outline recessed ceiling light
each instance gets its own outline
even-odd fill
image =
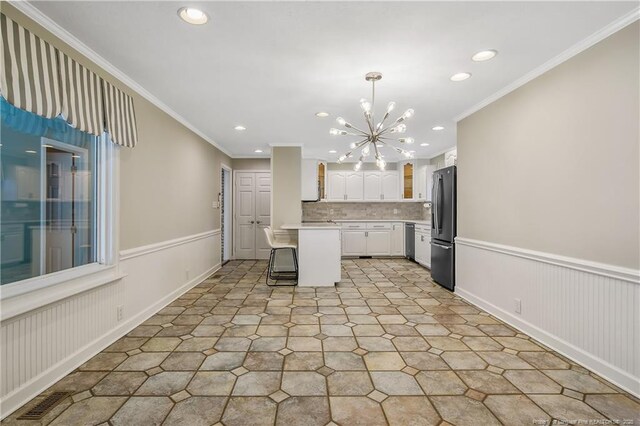
[[[411,153],[415,153],[417,151],[413,150],[411,150],[407,152]]]
[[[72,155],[72,158],[81,158],[81,156],[79,155]]]
[[[178,14],[181,19],[188,23],[196,25],[201,25],[207,23],[208,17],[204,12],[200,10],[195,8],[183,7],[178,10]]]
[[[238,131],[242,131],[246,130],[246,127],[245,127],[241,125],[238,125],[233,128]]]
[[[51,148],[54,146],[47,144],[43,144],[42,147],[45,148]]]
[[[429,143],[421,143],[420,146],[423,147],[429,146]]]
[[[254,153],[262,153],[264,152],[260,149],[256,149],[255,151],[254,149]]]
[[[329,150],[329,153],[334,154],[338,152],[335,150]]]
[[[456,82],[464,81],[465,80],[471,77],[471,74],[467,72],[462,72],[460,73],[455,74],[449,78],[451,79],[449,80]]]
[[[329,115],[329,113],[325,112],[317,112],[315,115],[318,117],[323,118],[328,117]]]
[[[472,56],[472,60],[478,62],[486,61],[491,59],[495,57],[496,56],[498,52],[495,50],[486,50],[478,52]]]
[[[29,154],[36,154],[37,152],[33,150],[26,150],[25,152]]]
[[[436,126],[432,127],[432,130],[437,131],[445,130],[444,129],[444,127],[442,126]]]

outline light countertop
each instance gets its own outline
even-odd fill
[[[340,230],[341,228],[340,224],[325,222],[306,222],[308,223],[294,224],[286,224],[281,226],[281,229],[290,230]]]
[[[424,225],[431,225],[431,220],[415,220],[393,219],[337,219],[333,221],[338,224],[340,223],[361,222],[376,222],[399,223],[412,223]],[[325,223],[332,224],[328,222],[305,222],[304,225],[313,225]]]

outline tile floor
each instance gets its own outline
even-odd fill
[[[24,425],[35,422],[14,420],[49,392],[60,390],[75,392],[38,423],[61,425],[100,424],[123,425],[298,425],[527,425],[548,423],[553,420],[586,424],[612,424],[607,420],[640,422],[640,406],[637,400],[585,370],[432,283],[428,271],[408,261],[396,259],[343,260],[343,279],[336,289],[271,288],[264,285],[265,261],[234,261],[77,369],[2,423]]]

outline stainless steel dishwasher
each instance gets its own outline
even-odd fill
[[[405,257],[415,262],[415,223],[405,223]]]

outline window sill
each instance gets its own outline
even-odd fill
[[[22,314],[100,286],[114,282],[123,278],[127,274],[120,273],[116,265],[106,266],[95,263],[87,265],[15,283],[5,285],[0,288],[0,321],[4,321]]]

